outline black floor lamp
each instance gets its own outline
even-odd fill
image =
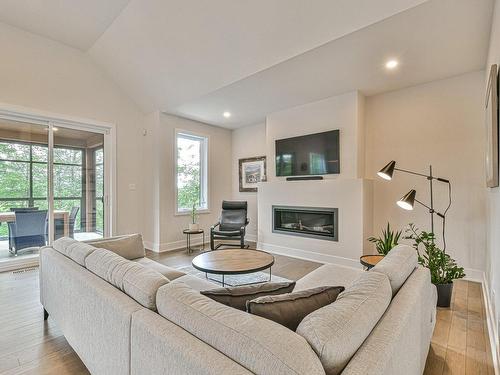
[[[402,172],[427,178],[430,188],[430,205],[425,204],[417,199],[416,198],[416,190],[412,189],[397,202],[398,206],[406,210],[413,210],[414,204],[416,202],[428,209],[431,217],[431,232],[434,233],[434,214],[438,215],[443,221],[443,240],[444,250],[446,249],[445,230],[445,216],[451,205],[451,185],[450,180],[433,176],[432,171],[432,166],[429,166],[429,175],[398,168],[396,168],[396,162],[393,160],[386,165],[378,172],[378,176],[386,180],[391,180],[395,170]],[[443,214],[434,210],[433,186],[433,180],[448,184],[449,203]]]

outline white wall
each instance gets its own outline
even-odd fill
[[[232,131],[232,198],[235,200],[244,200],[248,202],[248,214],[250,222],[247,228],[247,240],[256,241],[257,237],[258,220],[257,213],[257,192],[239,192],[239,159],[266,155],[266,123],[236,129]],[[270,163],[274,163],[274,158],[267,158],[266,162],[268,167]]]
[[[369,249],[366,245],[366,238],[372,234],[372,217],[371,212],[372,190],[370,181],[363,181],[365,164],[364,98],[358,91],[345,94],[287,109],[267,115],[265,131],[266,152],[268,163],[267,181],[260,184],[258,195],[258,246],[265,250],[327,262],[340,263],[346,265],[359,265],[359,256]],[[287,182],[285,177],[275,177],[275,141],[279,139],[340,129],[340,174],[324,175],[325,181]],[[339,242],[289,236],[272,232],[272,204],[318,207],[339,207]]]
[[[295,107],[271,114],[266,118],[266,130],[267,158],[274,161],[275,151],[275,140],[285,138],[327,131],[340,128],[340,175],[326,175],[325,178],[356,178],[363,177],[364,160],[363,153],[364,136],[363,125],[363,113],[364,97],[357,92],[352,92],[337,96]],[[268,166],[268,181],[284,180],[284,177],[275,177],[275,165],[272,161]]]
[[[371,234],[371,221],[364,218],[371,218],[371,199],[372,185],[371,180],[340,178],[338,179],[327,179],[320,181],[296,181],[292,182],[284,181],[264,182],[259,185],[258,213],[259,219],[258,248],[276,253],[324,262],[339,264],[352,267],[360,267],[359,257],[364,254],[366,238]],[[321,239],[307,238],[273,232],[273,219],[272,215],[273,205],[317,207],[338,208],[338,241],[332,241]]]
[[[185,214],[180,215],[176,214],[175,199],[174,157],[175,129],[185,130],[209,137],[209,161],[208,165],[209,177],[209,213],[200,213],[199,223],[206,233],[205,240],[209,239],[209,227],[217,222],[220,215],[222,199],[232,199],[232,162],[231,131],[229,130],[162,113],[158,113],[150,118],[145,144],[148,149],[145,153],[144,168],[151,168],[147,181],[151,185],[147,191],[147,209],[144,216],[144,222],[153,229],[145,230],[145,239],[147,247],[157,251],[165,251],[185,247],[186,238],[182,231],[187,228],[190,221],[190,216]],[[197,240],[193,236],[193,241]]]
[[[367,178],[374,178],[374,232],[378,234],[388,221],[396,228],[403,228],[409,223],[413,222],[422,229],[430,230],[428,211],[418,205],[412,212],[401,209],[394,203],[413,187],[417,190],[417,199],[429,203],[428,180],[418,177],[396,172],[392,181],[381,180],[375,173],[391,160],[396,160],[399,167],[424,173],[428,171],[429,164],[433,165],[435,175],[450,179],[453,187],[453,204],[447,216],[447,251],[464,267],[481,271],[485,269],[486,236],[485,231],[485,198],[484,146],[485,141],[483,105],[484,99],[484,72],[480,71],[456,77],[370,97],[366,99],[365,113],[367,144],[366,156]],[[435,207],[442,212],[448,202],[446,185],[435,182]],[[435,216],[435,231],[440,239],[441,220]],[[479,273],[470,274],[476,277]]]
[[[141,231],[143,181],[141,177],[142,139],[141,133],[143,116],[136,105],[97,68],[83,52],[55,42],[0,23],[0,50],[2,51],[0,61],[0,102],[65,115],[92,119],[116,124],[117,134],[117,212],[116,233],[128,233]],[[129,190],[129,184],[136,184],[136,190]]]
[[[497,327],[499,324],[499,316],[498,312],[500,305],[500,209],[500,188],[487,189],[487,242],[486,265],[486,276],[492,304],[492,313],[497,323],[494,332],[498,331]],[[483,77],[484,82],[483,93],[486,93],[486,87],[490,65],[495,64],[500,65],[500,1],[497,0],[495,4],[490,43],[485,75]],[[483,147],[486,149],[486,142]],[[496,347],[498,351],[498,341]]]

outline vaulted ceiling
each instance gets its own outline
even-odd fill
[[[221,126],[233,128],[262,121],[268,113],[357,89],[368,95],[409,86],[484,68],[489,38],[493,0],[255,0],[251,1],[233,0],[0,0],[0,21],[58,41],[86,52],[133,98],[144,111],[159,110]],[[384,62],[390,58],[397,58],[401,65],[391,73],[384,69]],[[230,111],[233,115],[229,119],[222,116],[223,111]]]

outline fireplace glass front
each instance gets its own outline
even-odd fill
[[[287,206],[273,206],[273,232],[277,233],[288,234],[306,237],[310,237],[334,241],[338,241],[338,208],[332,208],[295,207]]]

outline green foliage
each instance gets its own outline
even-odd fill
[[[183,179],[183,183],[178,185],[178,191],[177,195],[178,203],[178,208],[181,209],[188,210],[192,208],[193,204],[197,204],[199,202],[200,192],[200,173],[198,164],[190,163],[180,164],[179,162],[177,169],[178,176]]]
[[[376,244],[376,248],[379,254],[387,255],[391,249],[397,245],[402,234],[402,230],[396,231],[391,230],[389,222],[386,228],[382,232],[382,236],[377,238],[375,237],[369,237],[368,240],[369,241]]]
[[[0,212],[9,211],[11,207],[27,207],[29,199],[33,199],[33,205],[42,209],[47,209],[47,162],[48,150],[46,145],[27,144],[0,141],[0,159],[7,159],[0,162]],[[55,198],[54,202],[55,208],[69,211],[74,206],[80,207],[80,214],[82,209],[80,198],[82,194],[82,172],[83,153],[82,149],[60,148],[54,148],[54,190]],[[96,230],[103,232],[104,208],[102,203],[104,174],[103,169],[103,150],[96,150]],[[8,236],[7,224],[3,223],[0,227],[0,238]],[[32,194],[30,198],[30,163],[31,165],[33,186]],[[80,215],[77,215],[75,229],[80,228]],[[76,200],[59,198],[77,197]],[[5,198],[19,200],[1,201]]]
[[[409,224],[406,233],[405,239],[410,239],[414,241],[413,247],[416,249],[419,263],[430,270],[431,274],[431,280],[433,284],[450,284],[453,280],[462,278],[466,276],[463,268],[458,266],[455,260],[435,245],[435,235],[431,232],[420,231],[414,224]],[[423,248],[421,252],[421,244]]]
[[[201,181],[200,178],[200,160],[199,155],[197,155],[190,150],[194,145],[184,145],[184,148],[179,146],[178,148],[177,169],[177,203],[178,209],[187,210],[192,210],[193,206],[199,207],[200,201],[200,193],[201,195],[200,186]]]

